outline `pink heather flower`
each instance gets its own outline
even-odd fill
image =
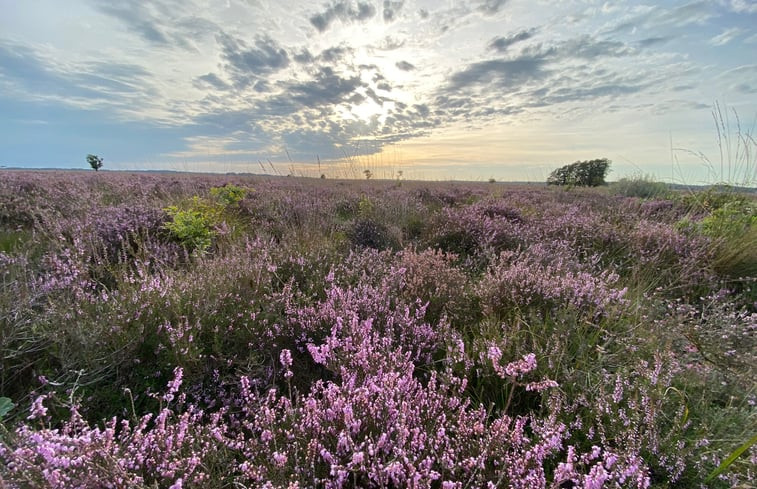
[[[497,364],[501,358],[502,356],[502,352],[500,348],[494,345],[493,345],[488,348],[487,355],[490,360],[495,364]]]
[[[292,360],[291,351],[287,349],[283,349],[280,354],[280,361],[281,365],[285,368],[290,368],[292,364]]]
[[[292,364],[292,360],[291,351],[287,349],[283,349],[280,354],[280,358],[279,359],[281,364],[285,369],[284,377],[288,379],[288,378],[292,378],[293,374],[290,368]]]
[[[174,377],[168,384],[168,390],[163,398],[166,402],[170,402],[174,399],[175,395],[178,391],[182,383],[183,373],[183,369],[180,367],[176,367],[174,370]]]
[[[178,478],[174,484],[169,487],[169,489],[182,489],[183,485],[183,480],[182,478]]]
[[[535,369],[537,365],[536,362],[535,354],[529,353],[530,354],[524,355],[522,359],[508,364],[504,368],[505,374],[510,377],[516,377],[528,373]]]
[[[287,463],[288,459],[287,455],[277,451],[272,454],[274,462],[277,467],[282,467]]]
[[[540,392],[549,388],[559,387],[558,383],[552,380],[547,379],[539,382],[533,382],[526,385],[526,390],[531,391]]]
[[[308,343],[307,346],[308,351],[313,359],[314,362],[320,364],[325,364],[327,360],[328,355],[328,351],[322,351],[328,348],[325,346],[323,347],[319,347],[311,343]]]
[[[355,452],[352,457],[352,462],[350,462],[354,465],[361,465],[364,461],[364,453],[360,451],[361,452]]]
[[[48,411],[46,407],[43,405],[43,401],[48,397],[45,395],[41,395],[35,398],[30,409],[30,414],[26,419],[31,420],[41,418],[46,416]]]

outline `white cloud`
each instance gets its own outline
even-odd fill
[[[727,44],[743,33],[742,29],[734,27],[725,30],[720,34],[711,38],[709,43],[715,46],[721,46]]]
[[[730,9],[738,13],[744,13],[753,14],[757,13],[757,3],[752,0],[731,0],[726,4]]]

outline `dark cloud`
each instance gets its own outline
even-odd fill
[[[179,30],[188,37],[196,40],[200,38],[210,38],[222,32],[222,28],[210,20],[194,16],[189,16],[191,17],[182,18],[177,21],[176,25]]]
[[[634,56],[639,52],[625,43],[596,39],[590,36],[583,36],[548,46],[539,44],[528,46],[515,55],[475,62],[450,75],[447,84],[436,91],[432,113],[446,121],[460,120],[467,121],[486,120],[493,117],[510,116],[535,108],[582,102],[601,98],[612,99],[641,92],[651,87],[655,83],[648,73],[640,72],[634,75],[622,74],[597,64],[598,59],[625,56]],[[507,37],[495,39],[489,46],[494,49],[510,52],[507,48],[519,38],[528,39],[526,35],[517,33]]]
[[[398,0],[400,1],[392,0],[384,0],[383,5],[383,18],[385,22],[390,22],[394,20],[399,12],[402,8],[404,4],[404,0]]]
[[[309,64],[315,61],[314,57],[307,48],[305,48],[298,53],[296,53],[292,56],[294,60],[298,63],[303,64]]]
[[[490,43],[488,48],[503,53],[508,50],[509,47],[515,44],[529,39],[533,37],[535,33],[535,28],[530,30],[524,30],[507,36],[494,38]]]
[[[403,60],[404,61],[398,61],[395,65],[397,68],[403,71],[412,71],[416,69],[415,65]]]
[[[199,7],[186,0],[153,0],[149,2],[126,0],[119,2],[114,2],[110,0],[92,0],[99,11],[118,20],[130,31],[135,33],[150,44],[165,47],[177,46],[183,49],[198,52],[195,43],[200,40],[208,38],[222,30],[218,25],[209,20],[192,15],[184,15],[184,13],[198,11]]]
[[[322,67],[318,72],[313,79],[307,82],[289,82],[283,85],[285,95],[283,96],[304,106],[309,107],[316,107],[326,105],[337,105],[347,98],[353,92],[358,88],[364,85],[358,76],[343,78],[332,69],[327,67]]]
[[[197,77],[194,81],[195,87],[200,88],[207,88],[208,86],[216,89],[217,90],[225,91],[231,88],[231,86],[216,75],[212,73],[208,73],[208,74]]]
[[[341,76],[328,67],[320,67],[309,80],[303,81],[292,80],[282,81],[272,86],[258,86],[264,81],[256,79],[249,88],[276,94],[265,97],[239,100],[239,104],[247,104],[250,108],[242,110],[228,111],[225,107],[224,99],[217,100],[211,99],[205,109],[205,115],[197,119],[204,124],[215,126],[226,126],[230,132],[243,130],[248,124],[256,121],[275,120],[285,122],[297,116],[306,122],[325,117],[334,113],[336,106],[348,104],[357,94],[364,99],[365,95],[358,94],[358,89],[364,90],[367,86],[356,76]],[[213,83],[215,80],[213,76],[203,75],[202,83]],[[313,113],[319,114],[316,118]]]
[[[604,57],[619,57],[631,54],[632,50],[624,43],[616,41],[597,40],[590,36],[586,35],[579,38],[575,38],[568,41],[563,44],[558,48],[565,57],[589,59],[589,60]]]
[[[499,12],[502,8],[507,2],[507,0],[484,0],[477,8],[477,10],[487,15],[493,15]]]
[[[736,85],[735,84],[734,88],[736,92],[749,95],[753,94],[757,94],[757,85],[754,85],[746,83],[740,83]]]
[[[642,48],[647,48],[667,43],[674,38],[671,37],[651,37],[640,40],[637,44]]]
[[[524,57],[508,60],[499,59],[477,62],[454,74],[450,77],[449,89],[454,90],[464,89],[476,85],[492,85],[500,89],[514,89],[532,80],[541,79],[546,75],[544,69],[547,63],[545,57]]]
[[[255,120],[259,115],[256,108],[249,108],[230,110],[226,108],[221,108],[214,110],[209,110],[202,114],[194,117],[192,124],[197,130],[197,135],[210,136],[225,136],[231,133],[235,133],[256,134],[262,132]]]
[[[253,46],[249,46],[243,41],[222,33],[216,37],[222,49],[222,57],[225,62],[224,67],[232,79],[235,87],[242,89],[255,84],[255,82],[263,82],[262,78],[289,66],[289,57],[287,51],[278,45],[276,41],[268,37],[258,37],[255,41]]]
[[[136,33],[141,37],[151,43],[165,45],[169,44],[169,40],[159,23],[154,14],[147,8],[146,4],[139,2],[121,2],[99,1],[96,5],[100,11],[117,19],[124,23],[129,30]]]
[[[373,47],[376,49],[384,51],[390,51],[398,49],[405,45],[405,40],[391,37],[392,36],[388,36],[383,39],[381,43]]]
[[[427,19],[429,16],[429,11],[425,9],[420,9],[418,12],[419,16],[423,19]]]
[[[341,45],[343,46],[338,46],[329,48],[321,52],[319,56],[318,55],[318,60],[328,63],[335,63],[341,61],[346,57],[353,53],[353,49],[347,46]]]
[[[316,55],[312,54],[307,48],[303,48],[301,52],[295,53],[291,58],[298,63],[309,65],[321,63],[330,64],[336,64],[343,61],[353,54],[354,50],[350,47],[346,45],[340,45],[325,49]]]
[[[357,21],[363,21],[373,17],[376,13],[376,8],[370,3],[366,3],[359,0],[355,4],[350,0],[340,0],[329,5],[325,11],[316,14],[310,17],[310,23],[320,32],[326,31],[334,21],[338,19],[345,23]]]

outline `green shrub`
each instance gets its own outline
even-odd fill
[[[699,227],[702,233],[712,238],[716,247],[716,255],[713,265],[716,271],[723,275],[737,277],[752,277],[757,275],[757,222],[757,207],[754,202],[743,200],[733,200],[715,210],[701,221]]]
[[[216,229],[227,223],[229,216],[224,215],[230,207],[237,206],[247,194],[247,189],[233,185],[228,184],[222,187],[214,187],[210,189],[211,200],[203,199],[197,196],[192,197],[189,201],[180,206],[170,206],[164,209],[171,218],[164,226],[180,243],[191,251],[205,252],[210,248],[218,234]]]
[[[605,158],[585,161],[578,161],[555,170],[551,173],[547,180],[548,185],[575,186],[582,186],[595,187],[605,184],[605,177],[610,167],[611,161]]]
[[[623,178],[611,185],[611,190],[614,194],[629,197],[635,197],[647,199],[658,198],[664,198],[668,196],[669,192],[669,188],[665,183],[656,181],[650,176],[635,176],[631,178]]]
[[[222,187],[213,187],[210,191],[212,197],[225,207],[235,206],[242,200],[244,199],[247,193],[247,189],[230,184],[228,184]]]
[[[213,229],[214,225],[218,224],[222,208],[199,198],[195,195],[183,209],[177,206],[170,206],[164,209],[172,219],[163,226],[180,242],[191,251],[205,252],[210,248],[217,233]]]
[[[366,218],[372,215],[374,211],[374,205],[370,198],[364,195],[361,198],[358,203],[358,214],[362,217]]]
[[[737,201],[740,202],[746,202],[746,197],[742,194],[738,193],[735,188],[725,185],[717,185],[708,188],[702,191],[694,191],[683,194],[678,199],[683,206],[690,212],[696,214],[709,213],[718,209],[731,202]]]
[[[757,225],[757,206],[745,199],[733,199],[716,208],[711,214],[703,219],[701,223],[701,230],[706,235],[715,238],[723,238],[730,239],[737,238],[748,232],[751,227]]]

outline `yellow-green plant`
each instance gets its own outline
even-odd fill
[[[180,243],[192,251],[204,253],[211,247],[215,238],[219,234],[216,230],[225,220],[224,214],[229,207],[236,206],[246,195],[247,189],[230,184],[222,187],[214,187],[210,189],[211,199],[203,199],[195,195],[189,201],[180,206],[170,206],[164,209],[171,218],[164,226]]]
[[[208,206],[202,204],[198,197],[194,197],[188,207],[189,208],[182,209],[177,206],[171,206],[164,209],[171,218],[164,226],[179,242],[188,248],[203,253],[211,246],[216,233],[213,229],[214,219],[214,212],[208,212]]]
[[[211,196],[225,207],[228,207],[236,205],[242,200],[243,200],[247,193],[247,189],[232,184],[228,184],[222,187],[214,187],[210,189]]]

